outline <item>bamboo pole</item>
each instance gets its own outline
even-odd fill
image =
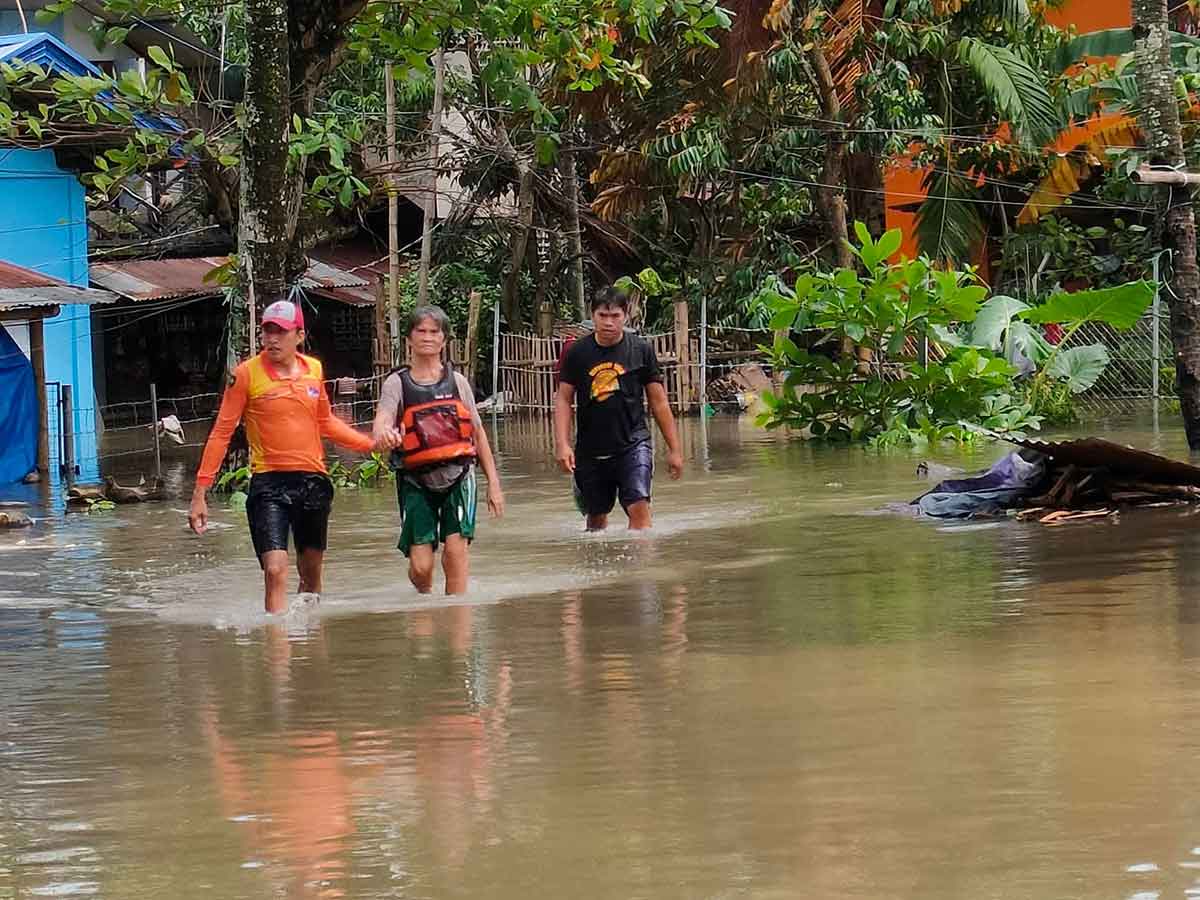
[[[161,445],[159,433],[159,412],[156,383],[151,383],[150,388],[154,453],[155,475],[156,479],[161,477],[162,473],[161,460]]]
[[[1129,175],[1130,180],[1137,184],[1148,184],[1182,186],[1200,186],[1200,173],[1189,172],[1167,167],[1155,168],[1144,164]]]
[[[677,367],[677,380],[679,392],[678,403],[678,410],[682,413],[686,412],[690,405],[690,377],[689,316],[689,311],[686,299],[675,301],[675,336]]]
[[[708,326],[707,315],[707,292],[703,292],[701,298],[701,330],[699,344],[699,405],[702,418],[704,417],[707,400]]]
[[[435,65],[435,91],[432,116],[429,157],[429,193],[426,200],[422,232],[422,245],[419,276],[418,303],[422,305],[427,303],[432,251],[432,237],[433,225],[437,215],[438,180],[437,169],[439,158],[444,95],[445,55],[444,47],[438,47]]]
[[[500,372],[501,344],[500,323],[500,303],[498,298],[494,301],[493,320],[492,379],[492,391],[498,403],[501,389]],[[495,403],[492,407],[495,411]]]
[[[566,183],[567,200],[569,205],[568,220],[570,231],[568,238],[568,246],[571,257],[570,267],[571,277],[570,281],[573,305],[577,321],[583,321],[586,315],[585,287],[581,221],[579,210],[578,172],[574,147],[569,144],[561,153],[560,162],[562,173]],[[574,141],[569,135],[568,142]]]
[[[472,385],[476,382],[478,332],[478,321],[482,298],[479,290],[472,290],[469,296],[468,318],[465,348],[465,366],[467,370],[467,375]]]
[[[385,67],[386,147],[388,170],[387,183],[388,205],[388,224],[389,272],[387,290],[387,304],[390,333],[388,340],[390,360],[394,363],[399,362],[400,327],[399,322],[399,216],[397,179],[398,155],[395,124],[396,108],[394,74],[392,64],[388,62]]]

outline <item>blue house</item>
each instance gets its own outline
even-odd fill
[[[75,172],[61,167],[53,150],[0,147],[0,253],[0,259],[84,288],[88,285],[88,236],[84,189]],[[46,381],[72,385],[74,398],[74,429],[80,481],[98,480],[98,421],[93,354],[93,320],[87,305],[62,306],[61,314],[45,322]],[[35,63],[45,69],[64,74],[103,76],[100,70],[49,33],[0,35],[0,60],[16,66]],[[28,329],[10,321],[5,325],[18,344],[28,348]],[[178,132],[176,123],[148,118],[138,124]]]
[[[83,187],[73,173],[60,169],[51,150],[0,149],[0,193],[7,201],[0,205],[0,259],[84,287],[88,286],[87,235]],[[59,315],[45,323],[46,381],[71,384],[76,402],[74,428],[77,439],[77,457],[82,463],[79,479],[89,481],[99,478],[91,315],[87,305],[64,306]],[[19,344],[28,345],[28,328],[11,322],[8,326]]]

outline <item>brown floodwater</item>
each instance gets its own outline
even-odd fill
[[[691,467],[682,483],[659,480],[654,534],[585,536],[540,426],[501,422],[498,437],[511,515],[479,528],[471,592],[461,603],[417,597],[404,578],[390,491],[341,492],[335,508],[326,595],[318,613],[270,623],[259,612],[260,584],[241,513],[214,503],[215,532],[202,540],[186,533],[182,501],[44,521],[31,531],[0,536],[0,898],[80,895],[119,898],[567,898],[885,897],[946,898],[1180,897],[1200,895],[1200,783],[1191,772],[1200,748],[1200,520],[1175,508],[1056,528],[1006,522],[945,525],[869,513],[920,492],[913,454],[810,447],[765,436],[747,422],[724,417],[686,430]],[[1179,433],[1132,426],[1114,432],[1128,442],[1182,456]],[[941,461],[982,467],[1004,451],[990,446]]]

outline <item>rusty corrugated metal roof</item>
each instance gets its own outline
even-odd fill
[[[308,255],[310,260],[315,259],[352,274],[365,277],[369,280],[379,280],[387,277],[389,270],[389,263],[386,251],[372,244],[358,242],[319,246],[309,251]],[[401,260],[401,271],[407,271],[409,267],[406,260]]]
[[[131,301],[178,299],[207,296],[219,296],[223,289],[218,283],[203,280],[213,270],[227,263],[228,256],[178,259],[128,260],[92,264],[88,270],[92,282]]]
[[[1060,462],[1087,468],[1104,468],[1117,475],[1153,483],[1200,486],[1200,467],[1145,451],[1093,437],[1077,440],[1052,442],[1029,439],[1016,439],[1005,437],[1006,441],[1044,454]]]
[[[368,287],[324,288],[312,288],[312,293],[353,306],[366,307],[375,306],[378,301],[375,288]]]
[[[301,280],[301,285],[305,287],[340,288],[364,287],[368,284],[368,280],[360,275],[349,272],[314,258],[310,258],[308,268]]]
[[[47,287],[61,285],[66,283],[40,272],[0,260],[0,288],[5,289],[16,288]]]
[[[89,277],[96,284],[134,302],[221,296],[223,289],[221,285],[205,279],[213,270],[228,263],[228,256],[177,259],[127,260],[91,264]],[[329,290],[366,287],[367,279],[320,261],[310,261],[310,268],[300,280],[301,286],[308,289]]]
[[[84,304],[91,305],[115,302],[117,298],[108,292],[73,285],[43,273],[0,260],[0,311],[5,311],[73,304]]]

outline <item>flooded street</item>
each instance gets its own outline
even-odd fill
[[[689,471],[681,483],[657,480],[655,534],[585,536],[541,429],[503,421],[497,435],[510,515],[500,523],[481,518],[471,593],[461,605],[418,597],[404,578],[393,490],[341,492],[335,504],[325,598],[318,616],[271,625],[258,613],[262,586],[241,513],[213,501],[214,532],[202,540],[186,533],[183,500],[68,518],[0,539],[0,897],[644,898],[809,897],[1014,898],[1200,896],[1200,783],[1191,770],[1200,750],[1200,519],[1174,508],[1055,528],[1006,522],[946,525],[867,513],[922,492],[913,456],[783,443],[740,420],[688,425]],[[1111,438],[1180,457],[1183,434],[1126,428]],[[942,454],[944,463],[981,468],[1006,450],[989,444],[972,457]]]

